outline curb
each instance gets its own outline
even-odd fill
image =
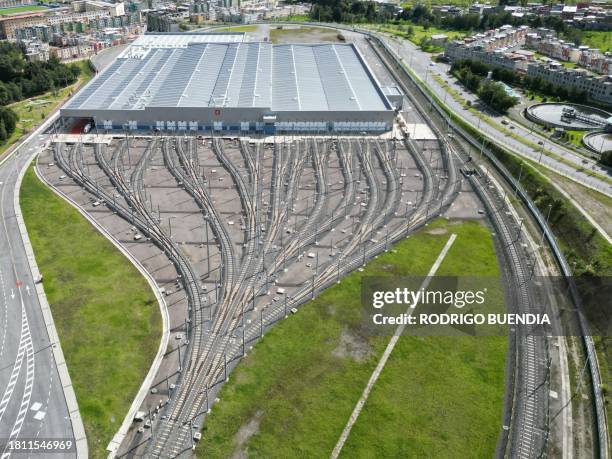
[[[162,317],[162,335],[159,348],[151,366],[119,429],[110,442],[107,447],[108,457],[110,459],[114,458],[133,421],[134,416],[143,402],[150,388],[162,362],[168,343],[170,334],[169,319],[169,315],[167,305],[159,287],[152,276],[140,262],[126,249],[122,245],[115,237],[96,221],[72,199],[49,183],[38,171],[36,166],[34,170],[38,178],[53,192],[72,206],[83,216],[125,256],[138,270],[145,278],[155,295],[159,306]]]
[[[86,436],[75,393],[67,367],[51,311],[42,284],[36,282],[35,287],[51,346],[53,355],[69,413],[73,432],[75,438],[77,458],[88,458],[88,449]],[[40,278],[40,272],[36,262],[19,203],[21,184],[26,171],[38,151],[36,151],[25,163],[20,171],[15,185],[14,200],[14,209],[18,226],[31,273],[34,279]],[[46,128],[49,123],[55,120],[56,116],[52,116],[48,121],[44,123],[14,149],[12,153],[14,153],[33,136],[37,135]],[[9,155],[1,164],[13,156]]]

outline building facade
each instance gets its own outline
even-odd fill
[[[95,78],[61,109],[61,117],[67,124],[76,119],[91,118],[99,129],[178,130],[204,131],[259,132],[267,133],[304,131],[334,132],[378,132],[391,130],[396,113],[358,50],[353,44],[274,45],[270,43],[242,42],[243,34],[159,34],[145,36],[135,42],[104,71]]]

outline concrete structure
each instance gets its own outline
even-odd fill
[[[120,16],[125,14],[125,8],[123,2],[117,3],[111,3],[98,0],[80,0],[72,3],[72,8],[75,13],[91,12],[100,11],[107,11],[112,16]]]
[[[15,39],[24,39],[36,37],[44,41],[43,37],[38,37],[35,31],[36,27],[48,26],[52,33],[67,32],[83,32],[89,28],[98,29],[106,27],[121,27],[134,24],[142,20],[140,13],[134,12],[125,13],[123,3],[112,4],[100,1],[86,0],[74,4],[72,9],[65,7],[43,11],[20,13],[0,16],[0,33],[2,38]]]
[[[395,112],[356,47],[352,44],[276,45],[269,43],[240,43],[242,34],[164,34],[156,36],[146,35],[134,43],[107,68],[78,93],[61,111],[63,121],[70,123],[78,119],[93,119],[99,129],[128,129],[151,130],[261,132],[268,133],[294,131],[342,132],[359,131],[386,131],[392,128]]]
[[[460,40],[455,40],[447,44],[445,48],[445,54],[451,61],[460,60],[476,60],[492,66],[506,68],[515,71],[526,71],[529,62],[533,60],[533,56],[520,50],[530,29],[526,26],[515,28],[508,26],[501,27]]]
[[[545,65],[535,63],[528,66],[528,76],[533,77],[538,77],[554,85],[568,89],[574,89],[586,92],[591,100],[612,105],[612,76],[608,75],[604,76],[597,76],[583,69],[567,69],[562,64],[556,63],[552,63]]]
[[[47,19],[43,12],[27,12],[29,13],[14,14],[2,16],[0,18],[0,38],[14,38],[16,29],[25,27],[29,27],[47,24]]]
[[[26,6],[34,4],[35,3],[31,0],[0,0],[0,8],[9,8],[22,6]]]
[[[526,37],[525,46],[538,52],[539,53],[561,61],[572,62],[597,73],[605,75],[609,74],[612,67],[612,54],[608,52],[603,53],[597,49],[590,48],[587,46],[580,46],[558,39],[555,32],[544,28],[539,28],[532,32],[528,33]]]

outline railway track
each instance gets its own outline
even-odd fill
[[[511,423],[500,433],[501,454],[507,454],[511,457],[528,458],[544,454],[548,435],[547,414],[547,392],[546,388],[548,356],[545,338],[540,336],[525,336],[519,335],[512,338],[513,345],[509,359],[514,357],[517,363],[512,387],[511,404],[508,408],[511,413]],[[509,286],[507,290],[511,295],[516,309],[520,312],[535,312],[533,296],[525,263],[527,256],[520,248],[520,230],[510,213],[500,212],[493,203],[501,199],[496,189],[489,183],[482,183],[479,175],[469,175],[470,182],[489,211],[489,215],[499,238],[499,245],[505,256]],[[370,45],[404,88],[414,106],[437,136],[448,156],[455,150],[468,162],[469,156],[457,142],[452,147],[440,129],[450,126],[449,121],[439,116],[437,112],[425,110],[418,95],[420,91],[401,67],[390,54],[388,50],[377,45],[374,40],[369,40]]]
[[[189,340],[176,387],[152,429],[152,441],[147,442],[145,455],[151,457],[174,457],[189,451],[193,427],[209,407],[208,392],[227,377],[227,363],[243,356],[245,346],[261,334],[264,323],[268,326],[287,315],[287,308],[298,307],[317,293],[389,247],[394,242],[435,216],[444,206],[430,206],[433,200],[451,202],[454,197],[448,185],[440,186],[426,160],[414,145],[400,144],[403,155],[412,158],[422,177],[422,193],[417,205],[399,216],[403,187],[398,170],[396,145],[385,141],[310,139],[276,147],[270,175],[263,168],[263,148],[242,143],[234,147],[219,139],[213,139],[210,150],[230,175],[239,198],[244,225],[243,249],[236,253],[233,240],[214,202],[212,189],[202,170],[199,155],[203,154],[195,139],[154,138],[140,155],[125,141],[121,142],[108,159],[105,146],[96,146],[92,155],[103,174],[103,179],[92,179],[90,167],[83,159],[83,145],[71,147],[66,155],[64,147],[56,146],[56,162],[76,182],[133,225],[166,253],[174,265],[187,294],[189,315]],[[216,302],[209,306],[210,317],[206,317],[199,281],[200,276],[162,226],[160,216],[153,211],[153,193],[147,185],[147,168],[158,153],[175,180],[196,202],[218,245],[222,259]],[[317,248],[320,241],[329,239],[339,225],[345,224],[350,217],[358,220],[350,235],[332,241],[332,255],[321,262],[311,280],[300,287],[282,304],[263,305],[270,286],[291,264],[300,260],[308,248]],[[341,187],[331,187],[331,163],[341,170]],[[454,164],[442,159],[442,168],[450,177]],[[268,192],[269,202],[267,210],[263,203],[264,189]],[[384,239],[377,240],[372,235],[384,232]],[[261,322],[253,320],[258,311]]]

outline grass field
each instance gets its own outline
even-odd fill
[[[275,326],[238,366],[225,386],[205,425],[203,438],[196,453],[200,458],[250,457],[283,458],[290,457],[328,457],[390,338],[360,334],[361,318],[360,293],[361,277],[375,275],[422,275],[427,273],[452,231],[459,236],[439,270],[439,274],[498,275],[498,267],[489,229],[475,222],[449,222],[438,220],[419,233],[396,245],[397,253],[387,253],[370,263],[363,272],[353,273],[306,305],[295,316]],[[501,424],[506,338],[421,338],[402,336],[368,401],[343,451],[343,457],[492,457]]]
[[[88,60],[84,60],[76,63],[81,69],[81,73],[77,82],[70,86],[59,90],[54,93],[50,92],[28,99],[24,100],[8,105],[18,116],[18,120],[16,128],[12,134],[4,143],[0,143],[0,158],[3,152],[25,135],[41,124],[45,117],[55,109],[81,85],[88,81],[93,75],[91,68],[89,67]]]
[[[584,31],[583,34],[582,44],[587,45],[591,47],[599,49],[601,52],[612,51],[612,35],[610,32],[602,31]]]
[[[423,40],[424,39],[429,40],[433,35],[440,34],[447,35],[449,40],[465,37],[466,33],[464,32],[440,29],[435,27],[428,27],[426,30],[423,26],[414,24],[405,24],[399,25],[389,24],[381,25],[377,24],[369,26],[378,30],[392,34],[401,38],[407,39],[413,43],[420,46]],[[444,50],[443,46],[438,46],[429,45],[424,51],[431,52],[440,52]],[[408,34],[409,27],[411,26],[412,34]]]
[[[89,445],[89,458],[106,458],[105,448],[120,425],[150,366],[158,347],[161,334],[161,318],[156,300],[147,282],[126,258],[73,208],[43,185],[30,167],[23,181],[20,203],[39,267],[44,276],[44,286],[52,311],[84,423]]]
[[[20,13],[32,11],[36,11],[47,10],[48,8],[38,5],[29,5],[25,6],[21,6],[17,7],[7,8],[0,9],[0,15]]]

